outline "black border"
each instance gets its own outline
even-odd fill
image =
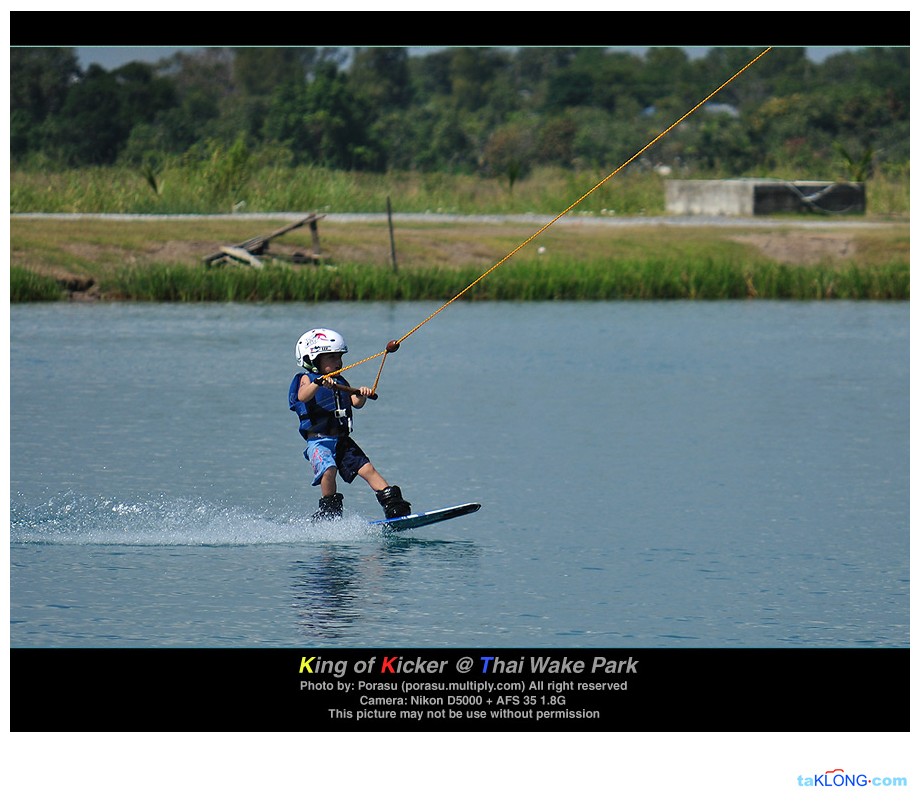
[[[10,12],[11,46],[311,46],[373,46],[436,47],[472,45],[483,47],[518,46],[744,46],[748,47],[785,46],[910,46],[910,12],[820,12],[704,11],[536,11],[494,9],[498,12],[319,11],[214,12],[210,11],[63,12]]]
[[[909,732],[909,649],[543,649],[495,648],[437,649],[414,648],[312,649],[12,649],[10,655],[10,730],[71,732],[252,731],[284,732],[309,729],[343,732],[498,731],[837,732]],[[358,709],[357,691],[343,695],[337,682],[371,681],[524,681],[529,689],[531,681],[626,681],[628,689],[616,692],[567,691],[566,710],[597,710],[595,719],[566,717],[538,722],[531,718],[468,718],[466,708],[458,705],[449,718],[422,721],[344,718],[341,711]],[[443,662],[444,673],[384,673],[383,657]],[[582,673],[560,671],[536,673],[530,669],[531,657],[586,664]],[[346,663],[342,677],[304,672],[304,659],[313,657]],[[484,656],[523,662],[521,672],[497,673],[482,666]],[[623,674],[589,673],[597,656],[627,662]],[[372,672],[357,675],[354,662],[376,657]],[[304,681],[330,681],[332,691],[304,690]],[[456,669],[464,657],[473,660],[473,668],[463,675]]]

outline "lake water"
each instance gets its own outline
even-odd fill
[[[451,304],[386,359],[375,400],[356,414],[354,436],[390,483],[399,484],[416,512],[471,500],[483,503],[476,514],[397,537],[384,537],[364,523],[382,513],[366,483],[343,484],[347,518],[319,528],[308,523],[318,499],[286,399],[299,334],[324,325],[344,333],[356,362],[408,332],[439,306],[430,303],[286,305],[57,304],[12,306],[10,314],[11,638],[12,647],[464,647],[903,647],[909,644],[909,305],[905,303],[462,303]],[[378,358],[345,373],[352,385],[372,385],[380,364]]]

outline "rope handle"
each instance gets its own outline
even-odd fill
[[[385,350],[377,354],[377,356],[383,355],[383,359],[377,373],[372,389],[371,394],[367,395],[368,399],[375,400],[379,399],[376,391],[387,355],[398,350],[400,345],[399,341],[395,340],[391,340],[387,345]],[[321,384],[327,380],[334,382],[331,384],[342,390],[351,393],[360,393],[359,389],[335,382],[333,380],[335,376],[345,371],[346,367],[318,378],[317,382]],[[352,367],[371,359],[365,359],[350,366]]]
[[[353,394],[361,394],[360,389],[336,382],[329,376],[325,376],[317,379],[316,383],[321,386],[327,381],[329,387],[340,391],[344,391]],[[379,395],[373,392],[366,396],[368,399],[377,400]]]

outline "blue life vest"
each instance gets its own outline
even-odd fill
[[[312,431],[333,435],[347,435],[351,430],[352,407],[350,393],[331,389],[325,386],[319,388],[313,398],[305,403],[297,399],[302,377],[306,374],[312,382],[323,376],[319,373],[308,372],[295,374],[289,389],[289,408],[299,417],[299,430],[304,439],[308,439],[308,432]],[[344,378],[340,378],[341,383],[348,385]]]

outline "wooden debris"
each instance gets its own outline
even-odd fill
[[[204,263],[208,266],[227,261],[238,261],[258,268],[264,264],[257,256],[266,256],[272,259],[284,259],[297,263],[309,262],[317,264],[323,261],[319,240],[317,222],[326,216],[313,213],[300,220],[279,229],[266,236],[258,236],[238,244],[220,247],[220,250],[204,257]],[[268,255],[270,241],[306,224],[310,225],[313,249],[310,254],[299,250],[290,256]]]
[[[263,264],[255,255],[243,248],[232,246],[221,246],[221,252],[242,262],[248,263],[256,268],[261,268]]]

